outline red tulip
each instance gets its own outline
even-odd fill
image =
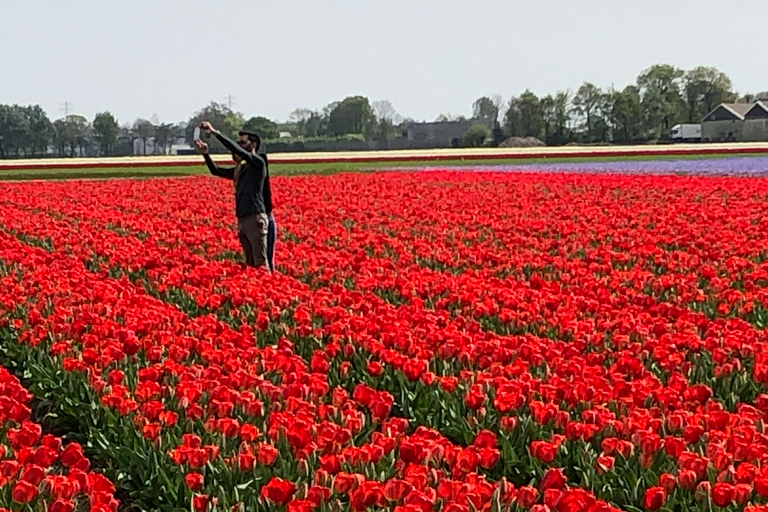
[[[57,499],[49,505],[48,512],[74,512],[75,506],[71,501],[62,499]]]
[[[21,475],[20,480],[28,482],[36,487],[42,482],[45,476],[45,470],[39,466],[35,465],[29,465],[24,468]]]
[[[599,473],[604,473],[609,471],[613,469],[615,462],[615,458],[608,456],[599,456],[596,461],[596,468]]]
[[[14,502],[21,504],[26,504],[31,502],[38,496],[38,486],[26,481],[21,480],[13,487],[12,494],[12,498]]]
[[[315,509],[315,504],[308,500],[294,500],[289,502],[287,506],[287,512],[311,512]]]
[[[48,446],[42,445],[35,452],[34,459],[35,463],[43,468],[49,468],[58,458],[58,453]]]
[[[333,486],[333,491],[338,494],[346,494],[358,486],[363,475],[354,475],[346,473],[339,473],[334,477]]]
[[[60,457],[61,462],[67,467],[73,467],[79,463],[84,457],[82,449],[80,445],[76,443],[71,443],[66,446]]]
[[[685,489],[692,490],[695,488],[697,481],[697,476],[695,472],[691,470],[680,470],[678,473],[678,481],[681,487]]]
[[[507,432],[510,432],[516,429],[519,421],[517,417],[511,416],[506,416],[501,418],[500,423],[501,429]]]
[[[319,506],[323,503],[327,502],[330,497],[332,493],[331,489],[322,486],[314,485],[309,490],[307,493],[307,499],[316,506]]]
[[[405,497],[413,488],[413,486],[405,481],[395,478],[387,480],[384,486],[384,492],[387,500],[398,503],[402,501]]]
[[[14,460],[2,460],[0,463],[0,477],[4,477],[4,478],[9,480],[14,478],[19,472],[21,468],[20,464]]]
[[[736,490],[734,485],[729,483],[716,483],[712,489],[712,500],[717,506],[722,508],[728,506],[734,502],[736,495]]]
[[[376,361],[371,361],[368,365],[367,369],[368,373],[372,376],[377,377],[381,375],[383,371],[383,367],[380,362]]]
[[[685,440],[678,438],[666,438],[664,441],[664,449],[667,454],[675,459],[679,458],[685,449]]]
[[[755,478],[754,487],[755,485],[755,490],[760,497],[764,498],[768,498],[768,476],[763,475],[759,475]]]
[[[380,506],[384,506],[386,499],[384,492],[380,483],[373,481],[367,481],[362,483],[356,488],[351,491],[349,495],[351,507],[356,512],[362,512],[375,505]]]
[[[677,486],[677,481],[674,475],[667,473],[662,473],[659,478],[659,486],[663,488],[667,494],[671,494],[675,490]]]
[[[249,424],[242,424],[240,431],[240,436],[243,441],[250,443],[254,442],[259,436],[259,431],[257,427],[253,425]]]
[[[252,471],[255,466],[256,458],[253,454],[246,452],[238,454],[237,458],[238,464],[238,468],[242,471]]]
[[[558,468],[549,468],[544,474],[540,483],[540,488],[543,492],[549,489],[564,489],[567,480],[562,469]]]
[[[193,491],[199,491],[203,487],[204,483],[204,478],[202,474],[198,473],[189,473],[185,475],[185,483],[188,488]]]
[[[738,505],[743,507],[748,502],[751,497],[753,490],[751,485],[744,483],[740,483],[735,485],[735,495],[734,500]]]
[[[541,441],[533,441],[529,448],[532,456],[538,459],[542,462],[546,464],[553,462],[557,454],[557,448],[550,443]]]
[[[195,512],[203,512],[207,509],[209,501],[209,496],[202,494],[196,494],[193,498],[193,508]]]
[[[538,490],[535,488],[526,486],[520,488],[517,492],[517,502],[520,507],[524,509],[530,509],[536,502],[538,498]]]
[[[290,501],[296,489],[296,487],[294,483],[274,477],[261,489],[261,496],[276,504],[285,505]]]
[[[644,507],[646,510],[655,511],[660,509],[666,503],[667,493],[662,487],[652,487],[647,489],[644,496]]]
[[[496,466],[500,459],[500,451],[497,449],[485,448],[480,451],[479,455],[480,465],[483,469],[489,470]]]
[[[277,449],[273,446],[268,444],[263,444],[259,446],[258,455],[258,460],[261,465],[270,466],[275,463],[276,460],[279,453]]]

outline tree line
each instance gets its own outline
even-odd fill
[[[506,110],[502,113],[498,101],[485,97],[475,102],[473,111],[474,117],[499,126],[504,137],[535,137],[550,145],[562,145],[570,143],[613,143],[617,144],[640,143],[665,139],[674,125],[688,123],[700,123],[705,116],[720,104],[738,102],[751,103],[758,99],[768,98],[768,91],[755,94],[739,94],[734,91],[730,76],[715,68],[700,66],[686,71],[670,65],[663,64],[650,67],[638,76],[635,83],[621,89],[611,88],[605,90],[587,81],[574,91],[562,91],[540,97],[528,89],[505,104]]]
[[[500,95],[479,97],[472,106],[472,127],[465,133],[463,144],[468,146],[497,145],[508,137],[534,137],[549,145],[613,143],[640,143],[664,139],[675,124],[698,123],[709,112],[722,102],[749,102],[768,97],[768,92],[741,95],[734,91],[730,76],[716,68],[700,66],[686,71],[669,64],[659,64],[642,71],[634,83],[620,89],[604,89],[587,81],[574,91],[566,90],[542,96],[527,90],[505,102]],[[205,118],[231,136],[243,128],[259,132],[266,141],[279,139],[283,133],[296,140],[317,141],[340,140],[383,141],[403,136],[411,120],[401,117],[388,100],[372,102],[364,96],[350,96],[318,110],[302,108],[293,111],[286,122],[278,123],[262,116],[248,117],[214,101],[193,114],[189,120],[179,123],[161,123],[143,119],[122,126],[110,111],[100,112],[91,120],[79,115],[69,115],[52,122],[41,106],[0,105],[0,158],[43,156],[49,154],[60,156],[116,156],[132,154],[137,150],[144,154],[164,154],[179,140],[191,141],[194,128]],[[435,121],[454,121],[467,120],[463,116],[442,114]]]

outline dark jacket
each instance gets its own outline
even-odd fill
[[[217,166],[207,153],[204,156],[207,166],[211,174],[228,179],[233,180],[235,191],[236,217],[242,218],[257,214],[267,213],[264,195],[264,188],[266,177],[266,164],[263,158],[244,149],[226,137],[217,133],[216,138],[232,153],[242,158],[242,162],[233,168],[225,168]]]

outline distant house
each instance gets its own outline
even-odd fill
[[[725,103],[720,105],[707,115],[702,121],[702,142],[747,142],[768,141],[768,100],[760,100],[754,103]]]
[[[764,142],[768,141],[768,99],[764,99],[756,102],[744,116],[744,140],[749,141],[759,141]]]
[[[702,121],[702,142],[739,142],[744,140],[744,122],[746,113],[752,108],[752,104],[724,103],[716,108],[705,117]]]
[[[471,120],[460,120],[456,121],[443,121],[424,123],[411,122],[407,126],[406,138],[417,146],[427,146],[436,148],[451,147],[459,147],[461,140],[466,132],[475,123]]]

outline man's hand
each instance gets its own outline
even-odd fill
[[[216,134],[217,130],[213,127],[211,123],[207,121],[205,121],[201,123],[200,128],[211,134]]]
[[[200,140],[196,140],[195,143],[197,147],[200,154],[204,155],[208,153],[208,145],[204,142]]]

